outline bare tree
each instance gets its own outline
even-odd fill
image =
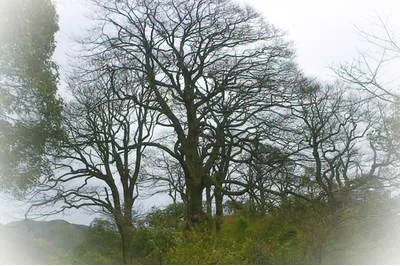
[[[400,94],[396,91],[399,84],[394,82],[398,77],[393,77],[393,70],[398,69],[398,60],[400,53],[400,43],[397,41],[398,35],[382,17],[376,17],[376,23],[371,24],[378,30],[376,32],[372,32],[361,29],[358,30],[359,34],[365,41],[365,43],[369,49],[367,51],[361,52],[359,58],[351,63],[343,63],[333,69],[339,78],[351,84],[358,90],[366,92],[369,97],[365,98],[375,98],[384,101],[394,103],[398,103],[400,99]]]
[[[202,208],[203,191],[209,181],[212,169],[221,155],[221,141],[217,138],[219,123],[215,107],[218,102],[223,101],[227,108],[231,131],[237,143],[241,143],[241,139],[252,139],[257,125],[250,123],[262,112],[270,108],[285,88],[281,83],[287,70],[292,68],[291,52],[277,30],[263,22],[262,18],[251,8],[243,8],[231,1],[204,0],[196,1],[170,0],[153,1],[125,0],[121,1],[95,1],[102,11],[100,35],[96,37],[92,55],[100,61],[117,69],[124,69],[140,74],[158,113],[156,126],[162,131],[174,132],[174,143],[160,141],[145,144],[161,149],[179,163],[184,173],[187,201],[186,219],[188,228],[205,218]],[[124,96],[147,108],[148,106],[134,95],[120,91]]]
[[[148,163],[148,168],[152,168],[154,171],[146,171],[145,175],[141,183],[146,190],[147,188],[149,196],[152,196],[156,194],[160,194],[167,193],[172,200],[174,205],[181,201],[185,204],[187,203],[186,190],[184,179],[184,174],[180,164],[175,160],[174,160],[164,152],[158,152],[153,150],[152,157],[152,161]]]
[[[36,202],[32,205],[31,210],[48,205],[55,205],[54,213],[73,208],[90,208],[94,211],[99,211],[112,215],[122,239],[123,263],[133,263],[131,249],[133,226],[133,204],[138,195],[137,181],[141,173],[145,147],[143,143],[152,137],[154,115],[149,109],[145,109],[135,104],[133,100],[121,99],[113,92],[121,87],[131,90],[142,102],[146,102],[145,94],[141,86],[137,86],[125,73],[110,70],[103,73],[93,73],[84,82],[80,77],[70,85],[73,91],[74,99],[65,109],[63,124],[66,135],[54,153],[49,155],[51,162],[54,167],[54,174],[47,176],[43,181],[42,185],[37,188],[34,198]]]
[[[300,160],[305,167],[313,167],[313,172],[311,177],[316,182],[330,202],[336,202],[336,198],[337,192],[354,189],[352,180],[362,177],[356,173],[360,166],[362,142],[366,139],[366,134],[371,128],[373,122],[371,113],[364,102],[352,96],[342,85],[338,84],[322,86],[314,82],[306,82],[303,87],[300,87],[298,104],[292,110],[293,116],[298,118],[298,136],[300,149],[298,155]]]
[[[390,25],[381,17],[377,17],[369,31],[359,29],[359,34],[364,40],[369,49],[365,52],[360,53],[359,59],[349,64],[342,64],[333,69],[339,78],[346,82],[354,89],[359,91],[364,96],[364,100],[374,104],[369,107],[376,113],[372,128],[368,134],[368,144],[370,151],[370,168],[362,174],[366,176],[373,177],[382,181],[381,186],[398,186],[398,177],[399,173],[395,170],[400,161],[397,150],[398,144],[398,110],[400,95],[397,91],[399,86],[397,73],[400,51],[400,46],[398,40],[398,33],[392,28],[399,25]],[[373,32],[374,27],[378,30]]]
[[[399,175],[398,168],[400,161],[400,157],[399,150],[400,146],[398,135],[399,129],[399,119],[398,106],[396,105],[379,102],[375,108],[377,118],[374,122],[371,129],[368,134],[368,145],[370,152],[369,160],[370,164],[370,168],[362,174],[370,178],[374,183],[371,182],[370,188],[381,190],[384,189],[393,189],[399,187]]]

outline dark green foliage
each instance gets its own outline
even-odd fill
[[[166,256],[167,251],[172,248],[176,245],[176,240],[175,238],[176,232],[169,230],[165,228],[152,228],[140,227],[135,230],[134,235],[134,241],[133,248],[134,260],[133,260],[135,264],[164,264],[168,262],[168,258]]]
[[[121,242],[120,237],[114,225],[107,221],[101,220],[97,220],[89,230],[84,241],[74,250],[73,255],[69,258],[60,258],[60,262],[66,262],[72,264],[121,264]],[[167,262],[166,252],[176,245],[175,235],[179,234],[178,232],[164,227],[164,225],[158,226],[151,225],[152,227],[139,226],[133,230],[133,236],[134,240],[131,246],[131,252],[133,256],[132,260],[134,264],[163,264]],[[156,210],[157,214],[162,211]]]
[[[185,207],[183,203],[176,204],[172,204],[164,209],[154,209],[151,213],[147,215],[146,219],[146,223],[151,227],[155,228],[176,229],[182,228],[183,224],[184,215]]]
[[[56,96],[58,75],[56,64],[51,60],[55,47],[55,41],[54,36],[58,29],[56,12],[51,0],[37,0],[33,1],[17,0],[2,0],[0,4],[0,128],[0,185],[10,188],[15,185],[20,188],[25,188],[34,182],[38,176],[48,169],[43,156],[50,140],[62,136],[59,128],[61,105],[60,100]]]
[[[90,229],[89,229],[83,242],[74,250],[73,254],[67,263],[72,264],[121,264],[121,242],[120,237],[118,233],[110,222],[103,220],[97,220]]]

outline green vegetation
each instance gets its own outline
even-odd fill
[[[35,183],[41,175],[48,172],[49,168],[44,156],[51,140],[61,136],[60,129],[61,100],[56,96],[58,77],[58,67],[52,59],[55,48],[55,34],[58,30],[58,20],[55,8],[51,0],[37,0],[33,1],[17,0],[2,0],[0,4],[0,187],[8,189],[16,187],[21,188],[26,188]]]
[[[293,201],[273,210],[266,215],[243,210],[224,217],[222,230],[218,232],[208,232],[203,228],[197,228],[190,231],[183,230],[182,220],[176,214],[181,205],[171,205],[163,210],[153,210],[144,220],[138,220],[134,232],[132,250],[134,264],[396,264],[400,262],[400,257],[395,253],[400,234],[398,227],[400,219],[395,210],[400,210],[400,201],[393,199],[366,203],[354,202],[351,206],[333,211],[327,206],[316,202],[310,203]],[[1,233],[8,232],[8,241],[13,243],[14,248],[23,249],[26,255],[23,260],[18,256],[4,263],[77,264],[122,264],[120,237],[113,223],[103,220],[95,220],[90,227],[74,225],[62,221],[46,222],[27,221],[10,224],[1,228]]]

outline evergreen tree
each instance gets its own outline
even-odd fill
[[[58,30],[57,16],[55,8],[51,0],[2,0],[0,4],[0,121],[0,186],[8,188],[25,188],[34,183],[42,172],[48,169],[43,155],[49,141],[59,135],[59,119],[61,108],[61,102],[56,96],[58,75],[57,66],[52,58],[55,48],[55,34]]]

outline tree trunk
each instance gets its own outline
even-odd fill
[[[222,224],[223,214],[223,196],[221,186],[221,184],[217,184],[215,190],[215,195],[216,213],[216,222],[215,224],[216,228],[216,232],[220,232]]]
[[[118,215],[118,217],[115,217],[119,234],[120,234],[121,238],[122,259],[124,264],[132,264],[133,262],[132,245],[134,228],[133,227],[132,221],[127,221],[129,220],[122,216],[124,215]]]
[[[205,213],[203,212],[202,203],[202,199],[203,187],[200,181],[202,180],[195,180],[193,181],[188,183],[187,188],[187,193],[188,199],[186,211],[186,227],[187,229],[191,229],[205,220]]]
[[[211,189],[211,185],[209,184],[207,184],[206,189],[206,212],[208,217],[212,217],[212,204]]]
[[[133,264],[132,258],[133,260],[132,247],[132,235],[133,231],[131,227],[131,229],[125,228],[127,229],[123,229],[123,233],[119,233],[121,234],[121,243],[122,251],[123,263],[127,265],[129,264]]]
[[[198,152],[199,135],[201,131],[198,119],[196,117],[196,113],[193,105],[192,108],[188,108],[188,134],[184,145],[186,160],[185,164],[186,168],[185,175],[185,179],[187,187],[187,195],[188,199],[186,215],[186,228],[190,229],[205,220],[205,213],[203,212],[202,199],[203,190],[205,185],[205,180],[203,162]]]

